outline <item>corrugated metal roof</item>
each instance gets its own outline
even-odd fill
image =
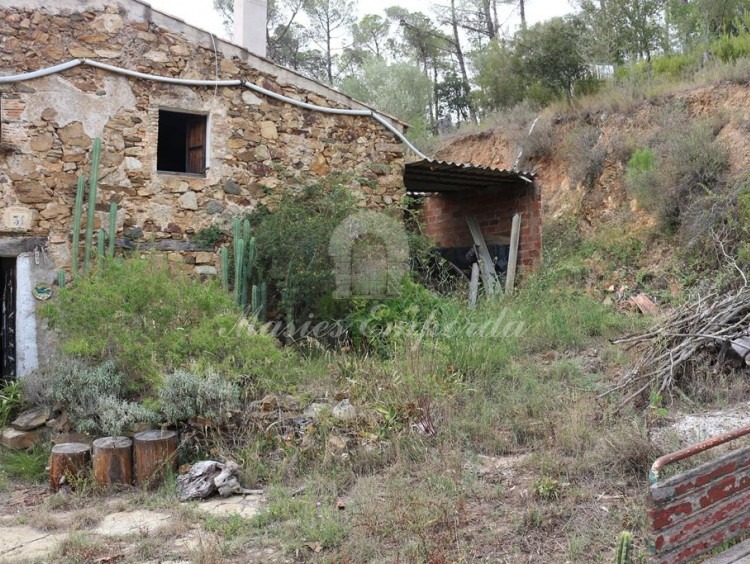
[[[507,169],[502,169],[477,165],[457,163],[428,159],[418,161],[405,164],[404,181],[407,192],[413,193],[448,192],[454,192],[484,188],[503,188],[512,185],[531,185],[535,177],[534,173]]]

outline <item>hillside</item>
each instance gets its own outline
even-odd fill
[[[716,140],[729,151],[729,176],[738,176],[750,166],[750,108],[749,85],[727,82],[692,88],[639,102],[617,100],[604,107],[597,101],[590,110],[585,107],[588,102],[584,101],[579,108],[565,108],[561,111],[545,110],[530,140],[523,135],[537,115],[528,112],[522,125],[517,117],[497,116],[495,124],[479,132],[457,133],[443,139],[436,156],[441,159],[500,167],[511,167],[522,147],[526,154],[523,168],[536,171],[543,190],[544,210],[548,220],[572,214],[591,226],[629,216],[627,224],[639,228],[652,219],[627,191],[624,180],[627,162],[634,149],[648,145],[650,140],[669,134],[671,125],[670,114],[685,111],[689,120],[711,119],[723,122]],[[574,179],[576,173],[601,157],[603,152],[603,163],[592,185]],[[572,133],[583,128],[595,130],[595,145],[570,147],[576,141]],[[639,220],[633,224],[631,214]]]

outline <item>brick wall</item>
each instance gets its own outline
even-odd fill
[[[521,232],[519,242],[519,265],[521,269],[530,269],[537,266],[541,258],[542,219],[541,192],[537,184],[514,187],[439,194],[426,197],[423,204],[423,216],[426,226],[426,233],[440,248],[464,247],[473,245],[472,237],[465,218],[472,216],[476,218],[487,243],[508,244],[504,239],[510,236],[513,214],[521,213]]]

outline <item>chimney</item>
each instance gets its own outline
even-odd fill
[[[267,0],[234,0],[234,41],[252,53],[262,57],[266,57]]]

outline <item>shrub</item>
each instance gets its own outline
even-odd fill
[[[23,404],[22,387],[20,381],[14,381],[6,383],[0,390],[0,428],[5,427],[13,418],[15,414]]]
[[[231,410],[237,408],[239,404],[239,388],[234,384],[223,379],[214,372],[209,372],[204,378],[190,372],[180,370],[166,376],[158,394],[159,404],[168,421],[174,423],[187,420],[198,416],[218,422],[222,421]]]
[[[113,362],[106,362],[94,365],[88,365],[79,359],[63,358],[41,367],[23,380],[24,393],[32,403],[45,405],[62,404],[67,410],[68,416],[75,430],[82,433],[101,434],[113,436],[120,435],[134,423],[156,423],[160,419],[157,414],[136,403],[124,400],[128,393],[127,377],[118,370]]]
[[[170,268],[165,260],[155,256],[149,256],[144,259],[133,258],[118,262],[106,261],[61,291],[57,299],[46,304],[42,311],[51,327],[59,329],[63,352],[95,362],[114,361],[117,367],[130,377],[129,388],[147,393],[158,385],[161,374],[193,363],[215,366],[227,375],[253,376],[281,357],[273,338],[256,330],[244,321],[232,297],[215,282],[202,283]]]
[[[249,216],[253,228],[257,246],[256,265],[258,279],[267,281],[268,287],[268,310],[286,318],[289,323],[308,320],[309,316],[318,313],[321,303],[332,294],[335,284],[333,274],[333,262],[327,251],[331,235],[340,222],[355,210],[354,201],[350,190],[332,180],[284,193],[273,212],[263,207]]]
[[[580,125],[569,132],[563,140],[562,149],[564,158],[567,162],[567,167],[571,185],[583,184],[588,190],[593,187],[603,172],[606,154],[606,147],[599,143],[600,132],[598,128],[590,125]]]

